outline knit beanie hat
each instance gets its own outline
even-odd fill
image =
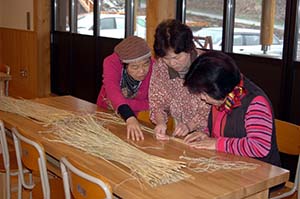
[[[148,58],[151,56],[151,51],[148,45],[145,40],[139,37],[135,36],[129,36],[118,44],[114,49],[114,52],[117,53],[123,63],[129,63],[136,62],[143,59]]]

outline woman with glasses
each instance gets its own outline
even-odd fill
[[[166,133],[168,116],[172,116],[174,118],[176,126],[172,136],[182,137],[196,130],[203,130],[207,125],[207,119],[210,106],[203,102],[199,96],[190,94],[187,88],[183,86],[184,79],[185,75],[188,71],[191,64],[198,54],[193,39],[193,35],[191,29],[187,26],[179,21],[173,19],[169,19],[162,22],[157,26],[155,34],[154,49],[157,60],[156,64],[153,67],[153,71],[150,83],[149,97],[150,107],[150,118],[156,125],[154,130],[157,139],[164,140],[170,139]]]
[[[137,113],[149,109],[148,93],[150,77],[151,77],[153,61],[151,58],[151,51],[144,39],[134,36],[129,36],[118,44],[114,49],[114,53],[107,57],[105,59],[103,63],[103,84],[97,99],[97,105],[104,108],[116,111],[126,121],[127,127],[127,138],[134,140],[143,140],[144,138],[140,125],[136,117]]]
[[[242,74],[233,59],[222,52],[212,51],[199,56],[193,63],[190,70],[186,76],[184,85],[193,93],[200,96],[205,102],[212,105],[208,121],[208,130],[195,132],[186,136],[184,140],[189,146],[200,149],[207,149],[255,158],[275,165],[280,166],[280,159],[276,141],[276,137],[274,121],[274,115],[271,102],[264,91]]]

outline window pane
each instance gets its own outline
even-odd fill
[[[186,0],[186,19],[185,23],[192,29],[194,36],[201,37],[211,36],[214,50],[221,50],[222,36],[223,12],[223,0]],[[205,44],[205,40],[203,39],[197,40],[203,45]],[[197,47],[202,47],[196,41],[195,43]]]
[[[111,29],[117,28],[116,27],[114,18],[102,18],[100,21],[100,30]]]
[[[89,35],[93,35],[93,29],[94,15],[93,10],[94,8],[94,4],[92,0],[84,0],[86,1],[75,0],[76,10],[75,14],[77,14],[77,33],[82,34]]]
[[[273,1],[251,0],[243,1],[236,1],[235,16],[235,27],[234,31],[235,37],[239,36],[243,38],[244,42],[241,46],[236,44],[233,47],[233,52],[242,54],[246,54],[263,56],[267,56],[277,58],[282,58],[284,28],[285,8],[286,0],[277,0],[272,4]],[[261,49],[264,47],[265,51]],[[265,30],[271,30],[269,31],[263,31]]]
[[[137,3],[135,9],[136,7],[135,14],[135,20],[134,35],[138,36],[142,38],[146,39],[146,0],[135,0],[135,3]]]
[[[68,31],[70,30],[69,25],[69,0],[55,0],[55,31]]]
[[[100,9],[100,22],[99,35],[103,37],[118,38],[124,38],[125,34],[125,0],[101,0]]]

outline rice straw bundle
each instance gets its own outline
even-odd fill
[[[63,120],[74,117],[74,116],[75,115],[68,111],[66,111],[49,106],[34,102],[29,100],[21,99],[17,99],[10,97],[5,96],[1,96],[0,99],[0,110],[3,111],[14,113],[18,114],[26,118],[31,119],[36,122],[41,123],[45,125],[48,125],[56,121]]]
[[[133,174],[137,177],[137,180],[141,179],[146,182],[152,187],[179,181],[190,176],[181,170],[185,166],[184,162],[165,159],[145,153],[122,140],[103,127],[103,122],[117,123],[123,125],[125,124],[122,119],[114,115],[102,112],[97,114],[87,114],[83,116],[49,106],[22,99],[16,99],[9,97],[0,97],[0,110],[15,113],[43,124],[52,125],[52,127],[47,131],[55,134],[62,139],[60,140],[56,140],[73,146],[93,155],[109,160],[118,162],[129,168]],[[99,118],[95,116],[103,115]]]
[[[151,155],[146,153],[125,142],[113,134],[108,130],[92,115],[87,114],[83,116],[79,116],[75,119],[66,123],[59,122],[52,130],[64,143],[71,145],[88,153],[105,159],[118,162],[131,170],[133,175],[139,179],[147,183],[152,187],[160,185],[172,183],[189,177],[189,175],[181,170],[181,168],[185,167],[185,162],[170,160]]]
[[[218,159],[218,157],[214,157],[208,158],[202,157],[194,158],[188,157],[185,155],[183,155],[178,158],[187,161],[187,168],[195,172],[206,172],[211,173],[220,170],[234,170],[251,169],[255,169],[259,166],[258,164],[243,162],[245,161],[229,161]]]

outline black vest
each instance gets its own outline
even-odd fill
[[[246,112],[251,102],[254,98],[258,96],[262,96],[266,98],[271,106],[271,103],[269,99],[262,89],[260,88],[248,79],[244,77],[244,86],[247,92],[246,96],[241,100],[241,106],[238,107],[232,110],[232,112],[227,115],[227,120],[224,129],[224,137],[235,138],[239,138],[246,137],[245,121],[244,121]],[[263,161],[277,166],[281,166],[280,158],[277,146],[276,139],[276,133],[274,117],[273,111],[272,109],[273,119],[273,129],[271,141],[271,148],[269,152],[266,157],[260,158],[255,158]],[[208,123],[208,127],[211,134],[212,131],[212,109],[209,114]]]

